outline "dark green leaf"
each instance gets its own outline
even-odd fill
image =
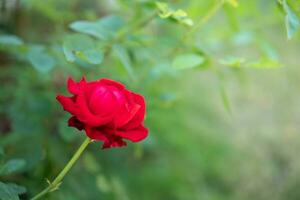
[[[171,16],[172,15],[172,11],[171,11],[166,3],[162,2],[156,2],[156,6],[159,11],[159,16],[162,18],[167,18]]]
[[[286,15],[285,24],[286,22],[286,27],[287,31],[288,39],[291,39],[294,34],[300,27],[300,20],[294,11],[289,5],[286,0],[283,0],[282,2],[283,10],[285,11]]]
[[[1,165],[0,171],[0,175],[6,175],[17,172],[21,170],[25,167],[26,163],[23,159],[13,159],[6,162],[2,167]]]
[[[189,18],[187,13],[184,10],[180,9],[174,10],[170,8],[169,8],[168,4],[167,4],[163,2],[156,2],[156,6],[159,12],[158,15],[162,18],[171,18],[182,24],[189,26],[193,26],[194,24],[193,20]]]
[[[29,52],[27,54],[27,58],[34,68],[38,71],[42,73],[46,73],[50,71],[54,66],[55,65],[55,61],[54,58],[47,53],[44,47],[40,46],[33,46],[29,48]]]
[[[185,69],[194,68],[199,66],[205,62],[205,58],[201,55],[195,54],[182,54],[184,55],[180,55],[175,58],[172,63],[172,67],[176,69]]]
[[[26,193],[26,191],[27,191],[25,187],[18,185],[14,183],[8,183],[6,184],[8,188],[9,187],[12,191],[13,189],[14,193],[18,194],[18,195]]]
[[[75,140],[79,138],[80,136],[80,135],[75,129],[71,128],[68,126],[66,126],[66,121],[67,121],[69,117],[67,114],[66,117],[64,119],[60,120],[59,125],[58,123],[59,133],[63,140],[67,141],[65,142],[70,142]]]
[[[13,188],[8,185],[7,185],[4,183],[0,182],[0,200],[19,200],[18,194]]]
[[[130,58],[127,51],[126,50],[123,46],[119,45],[115,45],[114,44],[113,49],[116,55],[120,60],[122,64],[126,70],[128,74],[133,80],[135,79],[133,69]]]
[[[83,164],[85,167],[87,171],[94,173],[96,173],[100,171],[100,166],[93,154],[89,153],[86,153],[83,159]]]
[[[77,58],[78,59],[82,60],[91,64],[98,64],[102,63],[103,58],[103,54],[101,49],[97,47],[93,40],[88,36],[79,34],[73,34],[75,35],[71,35],[66,38],[63,44],[63,49],[66,59],[70,62],[75,62]]]
[[[4,150],[2,146],[0,146],[0,159],[2,159],[4,155]]]
[[[18,37],[14,35],[0,35],[0,46],[1,44],[4,45],[22,45],[23,43],[23,41]]]
[[[243,58],[236,57],[232,56],[230,56],[225,58],[221,60],[220,59],[220,63],[226,66],[232,67],[235,68],[241,67],[242,64],[245,63],[245,59]]]
[[[253,62],[248,65],[248,67],[255,68],[260,68],[258,69],[267,68],[278,68],[282,66],[280,62],[278,60],[270,58],[264,57],[259,60],[255,62]]]
[[[97,21],[91,22],[93,21],[77,21],[70,24],[70,28],[77,32],[82,33],[88,34],[95,37],[106,40],[112,37],[123,25],[123,21],[120,17],[116,16],[109,16],[102,18]]]
[[[110,183],[105,176],[101,175],[98,175],[96,178],[96,185],[99,190],[104,193],[110,192],[112,190],[111,186],[112,187]]]

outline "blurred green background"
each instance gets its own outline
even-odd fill
[[[150,0],[0,0],[0,200],[28,199],[47,186],[46,178],[52,181],[84,139],[84,134],[66,125],[69,114],[64,112],[55,98],[57,93],[67,94],[66,79],[71,76],[78,80],[85,75],[89,81],[105,77],[124,82],[129,89],[144,94],[147,104],[146,126],[150,129],[150,137],[138,144],[129,143],[127,147],[101,150],[101,143],[93,143],[66,177],[59,190],[44,198],[51,200],[200,200],[300,200],[300,194],[300,110],[299,27],[300,2],[296,0],[210,0],[172,0],[164,2],[157,2]]]

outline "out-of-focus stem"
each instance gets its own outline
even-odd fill
[[[225,1],[226,0],[219,0],[216,4],[215,3],[211,9],[209,9],[209,10],[205,16],[199,20],[199,22],[195,24],[195,26],[184,34],[182,38],[179,41],[176,46],[173,50],[170,55],[172,55],[176,54],[184,42],[193,34],[213,17],[222,7]]]
[[[84,141],[75,153],[71,159],[63,169],[54,180],[52,183],[50,181],[49,186],[39,193],[32,198],[31,199],[31,200],[35,200],[39,199],[48,193],[57,190],[60,185],[61,184],[63,179],[68,172],[79,158],[80,156],[86,148],[92,141],[90,138],[86,138]]]
[[[105,47],[104,52],[106,56],[110,54],[111,49],[114,44],[119,42],[123,40],[126,35],[127,34],[133,31],[139,30],[145,26],[157,16],[157,12],[156,12],[151,13],[151,14],[144,17],[137,21],[132,23],[131,25],[127,26],[123,29],[122,29],[118,32],[113,40],[109,42],[109,44]]]

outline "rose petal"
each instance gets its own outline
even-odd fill
[[[143,123],[146,110],[145,109],[146,106],[145,103],[144,97],[138,94],[132,92],[132,96],[134,97],[134,101],[139,105],[140,105],[140,109],[138,111],[130,121],[129,120],[127,124],[124,124],[124,128],[127,129],[133,129],[139,126]]]
[[[133,142],[138,142],[144,139],[148,136],[148,129],[146,128],[142,125],[140,125],[140,126],[134,129],[128,130],[120,130],[116,131],[116,135],[117,135],[125,139],[127,139]]]
[[[79,120],[91,126],[100,126],[105,124],[111,121],[113,117],[112,115],[102,116],[101,115],[99,116],[92,113],[89,109],[85,98],[83,94],[79,94],[77,97],[77,99],[76,103],[78,107],[78,111],[76,115]]]
[[[105,116],[105,115],[114,114],[117,110],[118,108],[117,101],[114,95],[110,92],[108,88],[104,86],[100,86],[95,89],[93,93],[90,97],[89,102],[89,107],[91,112],[95,114]]]
[[[141,106],[137,104],[131,105],[126,104],[122,106],[115,118],[115,126],[117,127],[121,127],[128,123],[129,121],[133,119],[133,118],[139,110],[141,107]]]
[[[69,112],[74,115],[76,114],[77,108],[74,102],[73,101],[74,98],[72,97],[68,97],[60,95],[59,95],[55,98],[59,101],[63,107],[63,109]]]
[[[79,90],[78,85],[77,87],[77,83],[75,83],[73,79],[70,77],[69,77],[67,81],[67,87],[69,92],[73,94],[77,94]]]
[[[82,77],[81,81],[77,83],[70,77],[69,76],[67,83],[67,87],[69,92],[75,95],[79,94],[80,92],[86,84],[86,82],[85,77]]]
[[[102,79],[100,79],[99,83],[104,84],[102,85],[107,85],[114,86],[121,90],[125,88],[126,87],[122,84],[113,80],[104,78]]]
[[[109,88],[109,89],[116,99],[118,104],[121,105],[125,104],[126,102],[126,98],[124,94],[124,91],[122,90],[120,90],[112,86],[108,86]]]
[[[120,139],[121,140],[110,141],[104,142],[103,146],[102,144],[102,149],[106,149],[114,147],[120,147],[127,146],[127,143]]]
[[[104,142],[108,141],[107,137],[106,137],[104,132],[99,130],[99,129],[88,126],[86,126],[85,129],[86,133],[88,137],[94,140],[102,141]]]
[[[102,149],[114,147],[118,147],[125,146],[127,145],[125,141],[123,141],[121,137],[117,136],[114,135],[110,133],[111,134],[107,133],[113,131],[111,130],[105,130],[105,127],[103,130],[91,127],[86,127],[85,130],[86,132],[88,137],[94,140],[101,141],[105,142],[103,144]]]
[[[85,126],[84,125],[83,123],[78,120],[75,116],[72,116],[68,121],[68,125],[71,127],[75,127],[79,130],[83,130]]]

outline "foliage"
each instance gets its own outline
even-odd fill
[[[173,0],[161,2],[150,0],[114,0],[110,1],[80,0],[67,1],[57,0],[4,0],[0,7],[0,194],[0,200],[28,199],[47,185],[46,179],[52,179],[65,164],[84,138],[83,134],[66,126],[69,115],[64,113],[55,99],[56,93],[64,93],[67,77],[71,76],[78,80],[84,75],[90,80],[106,77],[123,82],[127,87],[144,95],[147,102],[147,115],[146,124],[150,130],[150,137],[141,144],[129,144],[127,148],[100,150],[100,144],[93,144],[66,178],[58,191],[47,198],[55,200],[106,199],[158,199],[244,200],[257,199],[295,200],[300,198],[299,188],[299,161],[297,153],[299,149],[299,72],[298,64],[300,15],[300,1],[286,0],[249,1],[223,0],[206,1],[202,0]]]

